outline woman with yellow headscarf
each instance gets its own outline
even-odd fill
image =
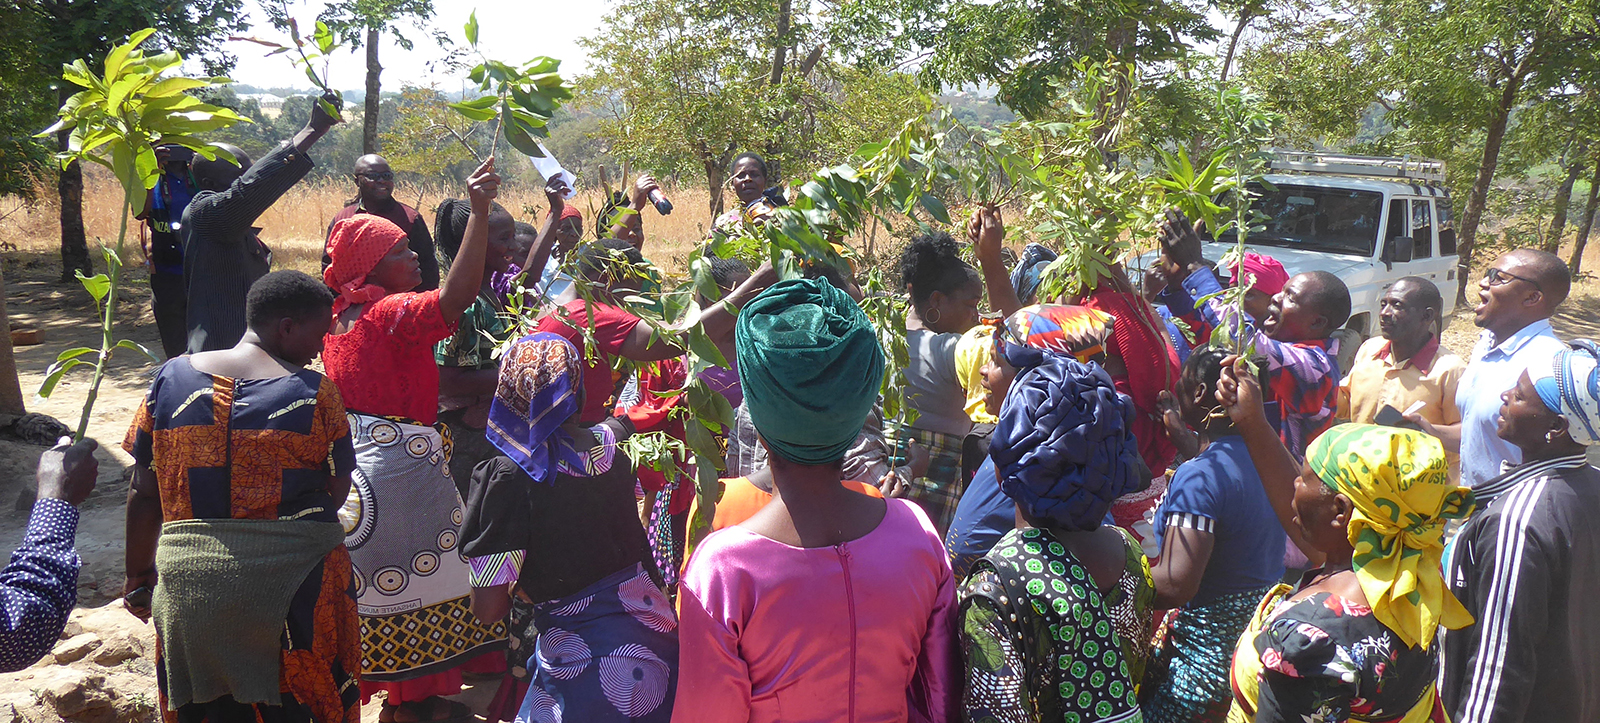
[[[1306,572],[1297,586],[1281,585],[1266,596],[1237,646],[1231,670],[1235,699],[1228,721],[1359,721],[1412,723],[1447,721],[1435,690],[1440,658],[1434,635],[1440,626],[1457,630],[1473,620],[1447,588],[1440,569],[1445,521],[1465,517],[1475,504],[1470,490],[1451,483],[1442,445],[1430,435],[1400,428],[1351,424],[1335,427],[1314,440],[1299,471],[1265,418],[1260,388],[1252,375],[1237,367],[1225,372],[1217,396],[1241,432],[1276,511],[1294,541],[1324,561],[1322,567]]]

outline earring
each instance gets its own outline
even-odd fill
[[[1555,439],[1554,432],[1549,430],[1546,435],[1546,439],[1547,443],[1553,443]]]
[[[940,318],[939,309],[936,307],[929,310],[931,313],[923,317],[925,321],[930,324],[937,324]]]

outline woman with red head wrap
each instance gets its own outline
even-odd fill
[[[381,689],[388,694],[378,719],[384,723],[461,719],[471,716],[465,707],[439,698],[460,692],[460,664],[503,643],[504,627],[483,625],[470,614],[468,568],[456,547],[463,506],[449,473],[450,439],[435,428],[440,383],[432,345],[449,336],[482,287],[489,233],[489,214],[500,181],[490,158],[470,177],[471,212],[455,263],[438,290],[412,292],[421,281],[417,259],[400,228],[383,218],[364,214],[336,223],[331,231],[324,280],[336,293],[334,325],[325,340],[324,367],[346,401],[356,456],[356,475],[340,514],[353,564],[364,651],[361,688],[364,700]]]

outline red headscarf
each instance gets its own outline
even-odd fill
[[[366,283],[367,276],[396,244],[406,239],[406,233],[389,220],[372,214],[358,214],[350,218],[339,221],[332,228],[327,246],[331,262],[324,272],[324,282],[338,294],[332,311],[337,315],[350,306],[378,300],[387,295],[387,290],[378,285]]]
[[[562,210],[557,220],[564,220],[570,218],[582,219],[582,213],[576,206],[568,204],[563,206]]]
[[[1248,250],[1243,256],[1242,263],[1232,269],[1232,283],[1237,286],[1240,282],[1239,265],[1244,271],[1254,276],[1254,288],[1270,295],[1277,295],[1288,282],[1289,276],[1281,263],[1273,257]]]

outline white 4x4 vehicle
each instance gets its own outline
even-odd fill
[[[1347,370],[1358,346],[1368,335],[1376,334],[1380,297],[1397,280],[1411,275],[1429,279],[1439,287],[1444,304],[1441,315],[1448,319],[1455,306],[1458,265],[1449,194],[1444,185],[1444,163],[1433,159],[1373,157],[1277,151],[1265,179],[1274,189],[1257,186],[1258,197],[1251,208],[1264,214],[1263,230],[1246,236],[1247,247],[1280,260],[1290,276],[1317,269],[1335,274],[1349,287],[1353,309],[1345,329],[1335,334],[1340,341],[1340,372]],[[1203,236],[1202,255],[1215,262],[1236,245],[1235,234],[1226,233],[1215,239]]]

